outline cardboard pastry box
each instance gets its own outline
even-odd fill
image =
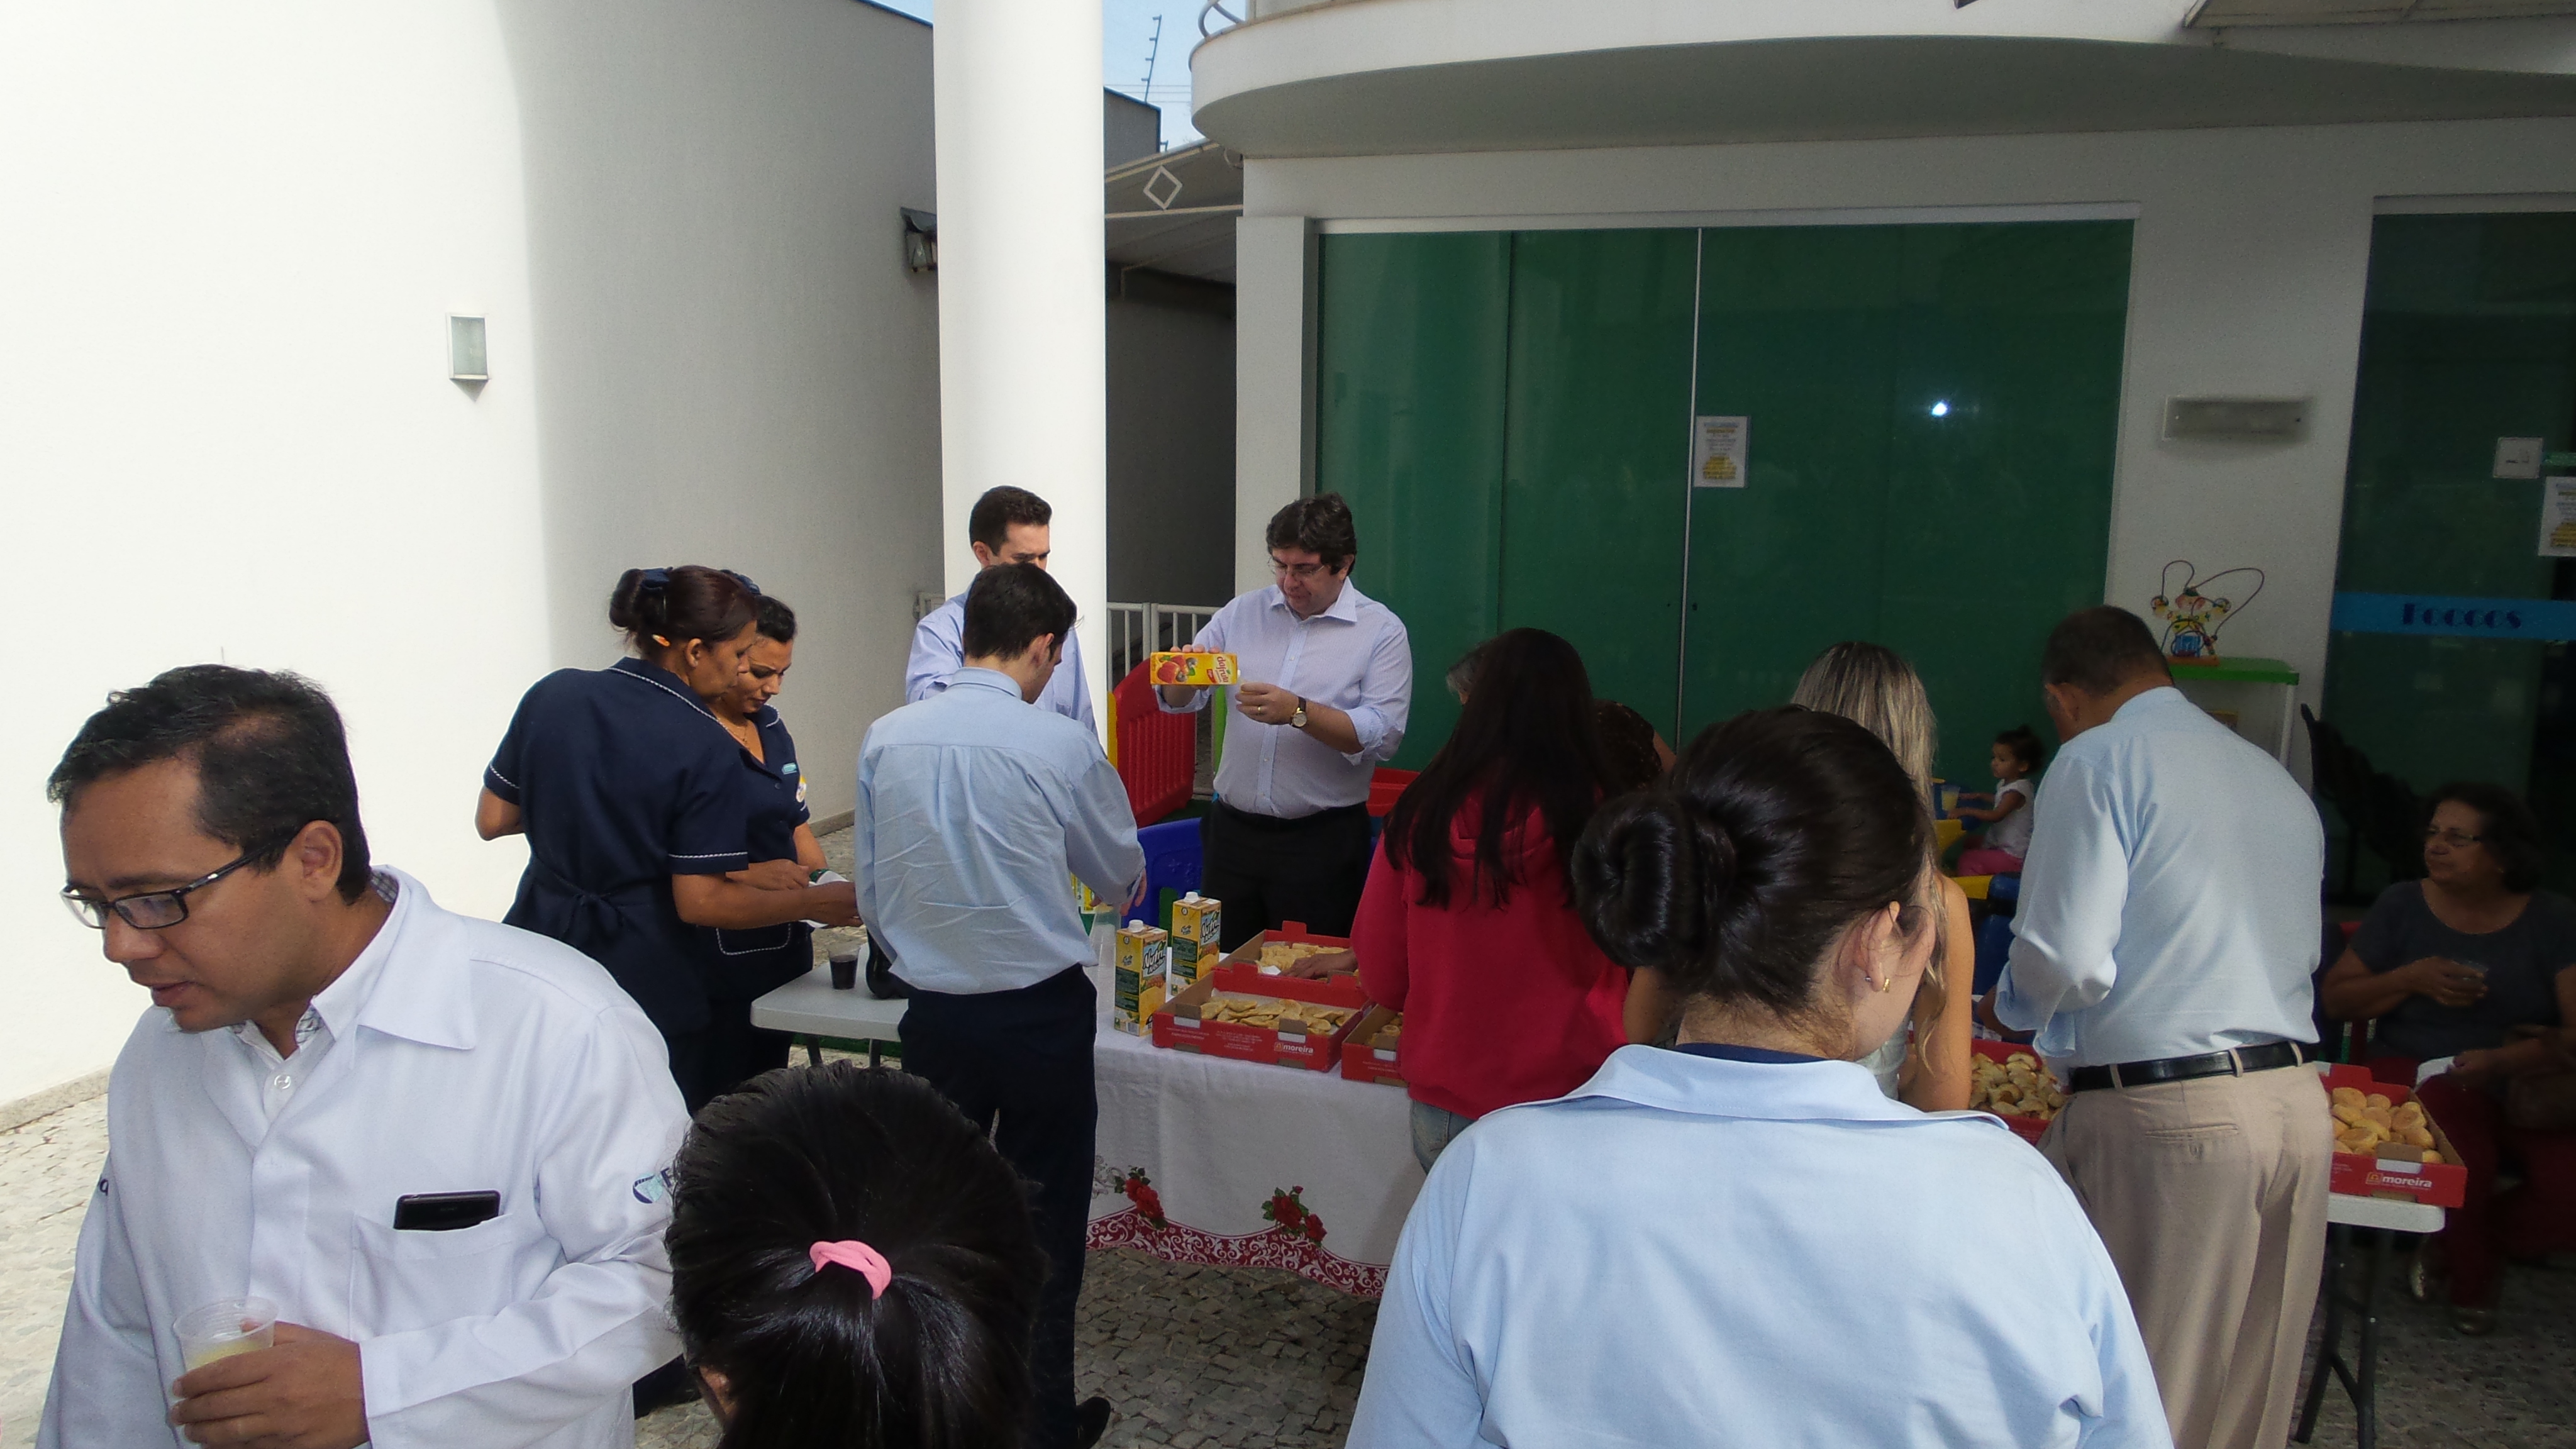
[[[1355,976],[1345,974],[1319,980],[1261,974],[1257,967],[1231,963],[1221,965],[1165,1005],[1151,1020],[1154,1045],[1226,1058],[1328,1072],[1341,1060],[1343,1044],[1370,1007]],[[1270,998],[1289,1003],[1310,1003],[1337,1009],[1342,1018],[1334,1030],[1285,1030],[1211,1018],[1202,1012],[1217,995]]]
[[[1380,1005],[1373,1005],[1352,1030],[1342,1049],[1341,1073],[1347,1080],[1380,1083],[1401,1087],[1405,1084],[1400,1072],[1400,1031],[1387,1034],[1401,1022],[1401,1013]]]
[[[2373,1154],[2334,1152],[2331,1166],[2330,1190],[2349,1195],[2402,1199],[2447,1208],[2463,1205],[2467,1176],[2457,1151],[2440,1124],[2427,1113],[2426,1120],[2442,1162],[2425,1163],[2422,1150],[2394,1142],[2379,1143]],[[2321,1075],[2321,1098],[2337,1087],[2351,1087],[2366,1094],[2385,1094],[2393,1107],[2416,1096],[2407,1086],[2377,1081],[2364,1066],[2332,1064]]]

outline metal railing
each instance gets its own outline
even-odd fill
[[[1186,646],[1221,607],[1112,602],[1108,605],[1111,648],[1109,678],[1114,685],[1152,652]]]

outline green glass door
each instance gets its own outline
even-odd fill
[[[1924,676],[1945,737],[1939,767],[1952,780],[1984,780],[1988,739],[2011,724],[2045,725],[2038,687],[2039,647],[2057,618],[2103,599],[2125,326],[2130,224],[2121,222],[1710,230],[1704,236],[1697,401],[1701,415],[1747,417],[1749,454],[1744,487],[1692,489],[1685,731],[1786,699],[1808,661],[1838,639],[1876,640],[1905,654]]]
[[[2336,586],[2339,600],[2372,595],[2507,600],[2576,600],[2569,562],[2540,554],[2540,480],[2495,477],[2499,438],[2540,438],[2542,453],[2567,451],[2576,410],[2576,214],[2381,216],[2374,225]],[[2421,795],[2452,779],[2485,780],[2531,794],[2545,821],[2568,822],[2576,797],[2564,643],[2456,634],[2369,632],[2340,628],[2368,611],[2340,610],[2329,650],[2323,713],[2372,764]],[[2366,885],[2385,863],[2371,859],[2359,879]],[[2535,471],[2576,474],[2565,464]]]

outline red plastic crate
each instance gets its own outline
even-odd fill
[[[1418,777],[1419,771],[1403,770],[1380,767],[1373,772],[1367,804],[1368,812],[1372,817],[1385,817],[1391,812],[1402,793]]]
[[[1197,715],[1166,713],[1159,708],[1141,663],[1111,690],[1111,748],[1113,763],[1127,789],[1133,817],[1142,826],[1161,820],[1188,802],[1195,782]]]

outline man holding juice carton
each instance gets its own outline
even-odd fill
[[[970,545],[981,569],[1007,564],[1032,564],[1045,569],[1051,553],[1051,504],[1025,489],[1005,485],[990,489],[979,498],[969,514]],[[905,675],[905,699],[914,704],[944,691],[964,664],[963,625],[966,594],[961,592],[924,616],[917,625]],[[1074,720],[1098,735],[1096,719],[1085,681],[1078,639],[1069,633],[1063,641],[1063,666],[1054,672],[1036,701],[1040,707]]]
[[[1353,515],[1340,495],[1328,493],[1291,502],[1268,522],[1266,537],[1275,584],[1233,599],[1200,630],[1189,649],[1234,656],[1239,679],[1216,779],[1217,802],[1203,824],[1202,891],[1222,902],[1225,950],[1293,919],[1324,935],[1347,936],[1370,865],[1371,835],[1366,803],[1375,767],[1395,755],[1405,735],[1413,665],[1405,626],[1385,605],[1367,597],[1348,579],[1357,552]],[[1210,696],[1206,687],[1164,686],[1157,691],[1163,710],[1179,713],[1204,709]]]
[[[67,903],[152,1001],[112,1071],[108,1161],[84,1217],[58,1357],[36,1443],[45,1449],[244,1442],[331,1449],[500,1444],[597,1449],[632,1443],[632,1384],[679,1350],[667,1321],[666,1172],[688,1123],[656,1029],[603,968],[559,941],[441,910],[416,879],[371,865],[339,714],[321,690],[293,676],[199,665],[117,694],[85,724],[52,775],[48,793],[61,804]]]
[[[1100,897],[1134,910],[1144,891],[1145,861],[1124,786],[1089,729],[1038,707],[1075,623],[1075,604],[1034,562],[987,568],[966,593],[962,631],[963,665],[943,692],[885,715],[869,728],[858,763],[853,840],[858,907],[913,992],[900,1028],[904,1067],[954,1102],[1031,1184],[1037,1234],[1051,1261],[1032,1348],[1040,1449],[1093,1444],[1108,1422],[1106,1399],[1074,1403],[1073,1323],[1083,1272],[1097,1117],[1092,1058],[1096,993],[1086,971],[1096,960],[1066,881],[1076,876]]]

